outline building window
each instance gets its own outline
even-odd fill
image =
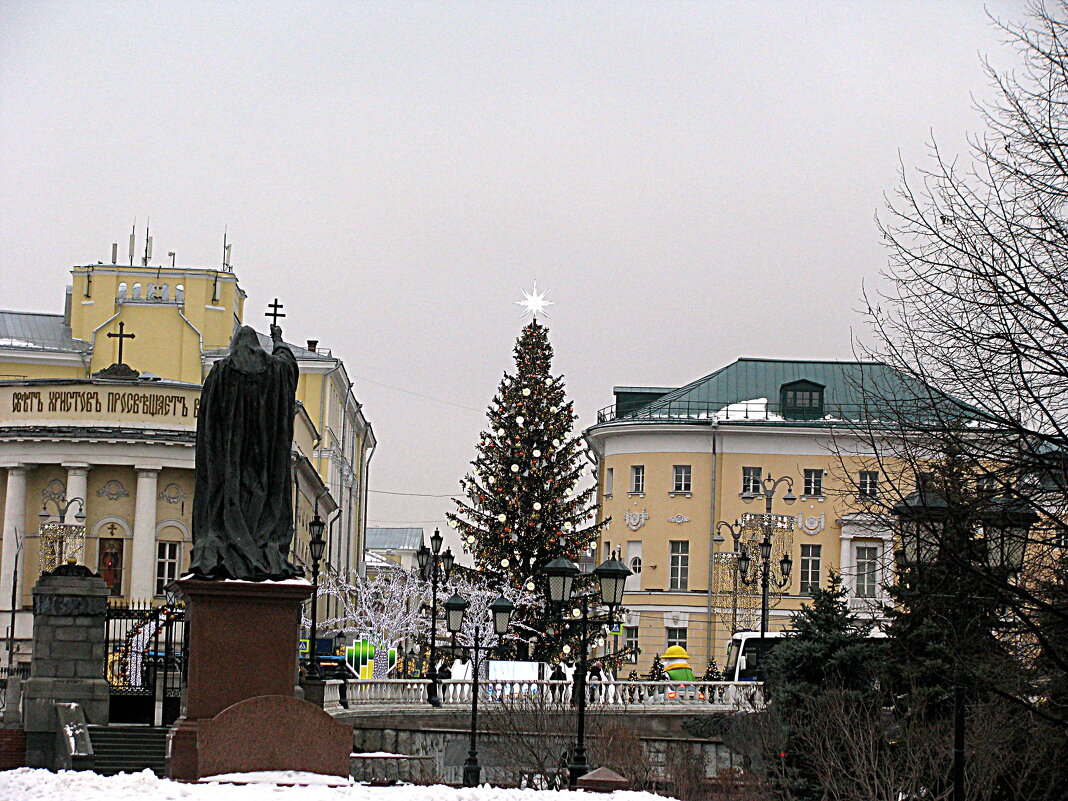
[[[670,564],[669,589],[674,590],[688,590],[689,541],[670,541]]]
[[[645,493],[645,470],[644,465],[631,465],[631,485],[630,492],[635,493]]]
[[[879,473],[876,471],[861,471],[859,474],[858,488],[860,497],[865,498],[878,498],[878,489]]]
[[[676,645],[684,649],[687,648],[687,627],[666,627],[666,643],[668,648]]]
[[[861,598],[875,598],[877,594],[878,574],[878,558],[879,550],[877,546],[858,546],[856,550],[855,587],[855,596]]]
[[[625,646],[628,650],[627,662],[634,664],[638,662],[638,626],[624,626],[624,634]]]
[[[613,494],[614,474],[614,468],[607,468],[605,472],[605,481],[604,492],[605,496],[610,496]]]
[[[804,469],[804,490],[803,494],[807,496],[823,496],[822,480],[824,471],[821,469]]]
[[[156,580],[155,591],[156,596],[165,596],[165,587],[177,578],[178,574],[179,552],[179,542],[157,542]]]
[[[742,489],[741,491],[743,495],[757,495],[762,494],[762,467],[742,467]]]
[[[691,493],[692,481],[691,465],[674,465],[673,491],[677,493]]]
[[[986,494],[995,492],[996,488],[996,479],[994,475],[990,474],[984,474],[977,479],[976,484],[976,488],[979,493]]]
[[[642,571],[642,560],[640,556],[633,556],[629,561],[629,567],[633,575],[640,575]]]
[[[122,590],[123,556],[124,539],[108,538],[99,540],[98,572],[103,580],[111,596],[121,596]]]
[[[811,381],[800,380],[781,386],[780,395],[780,401],[783,417],[790,419],[817,419],[823,416],[824,398],[824,387]]]
[[[821,586],[821,544],[801,544],[800,573],[800,590],[801,594],[811,593]]]

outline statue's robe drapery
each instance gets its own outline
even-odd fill
[[[245,326],[234,335],[229,355],[215,364],[204,383],[198,411],[193,518],[193,549],[190,572],[201,578],[227,578],[256,581],[286,579],[303,574],[288,559],[293,529],[291,459],[298,366],[289,347],[277,340],[271,355],[261,348],[254,330]]]

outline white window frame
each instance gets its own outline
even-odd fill
[[[803,472],[803,496],[808,497],[823,497],[823,486],[824,470],[818,469],[806,468]]]
[[[858,481],[858,493],[859,497],[867,499],[873,499],[878,498],[879,492],[879,471],[860,471]]]
[[[669,545],[669,560],[670,564],[669,577],[669,591],[688,591],[689,548],[690,540],[670,540]]]
[[[688,464],[683,465],[673,465],[673,488],[672,493],[679,493],[692,494],[692,466]]]
[[[665,626],[665,637],[666,647],[670,647],[673,645],[678,645],[686,650],[688,646],[688,626]],[[672,632],[677,633],[672,637]],[[677,634],[681,631],[681,637]]]
[[[763,494],[763,486],[762,482],[763,472],[763,468],[756,466],[742,466],[742,483],[741,494],[744,496],[754,496]]]
[[[645,491],[645,464],[640,464],[636,465],[631,465],[630,493],[643,495]]]
[[[605,473],[604,493],[605,497],[611,497],[613,493],[614,477],[614,468],[606,468]]]
[[[181,557],[181,542],[169,540],[157,540],[157,548],[155,570],[155,593],[157,597],[165,595],[165,587],[179,576]],[[173,549],[173,556],[162,554],[165,548],[169,550]]]
[[[628,663],[632,664],[636,664],[638,660],[638,656],[637,651],[639,647],[639,627],[636,625],[632,626],[628,625],[623,628],[624,642],[624,646],[633,649],[627,658]]]
[[[632,574],[626,578],[625,585],[625,592],[629,592],[640,591],[642,583],[641,573],[642,567],[642,540],[627,540],[623,549],[624,556],[622,557],[625,563],[631,570]]]
[[[822,584],[822,544],[804,543],[801,547],[801,553],[799,563],[799,590],[801,594],[811,593],[813,589],[820,588]],[[806,550],[810,551],[807,555]]]
[[[873,599],[880,597],[881,579],[881,547],[879,543],[871,542],[863,542],[854,544],[854,596],[858,598]],[[861,570],[861,551],[871,551],[871,559],[864,558],[864,564],[871,564],[871,569]],[[870,576],[870,589],[867,580]],[[862,578],[865,579],[862,587]]]

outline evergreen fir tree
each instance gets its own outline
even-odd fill
[[[581,439],[571,433],[577,418],[565,393],[563,377],[551,375],[552,350],[545,328],[535,319],[524,328],[514,348],[515,374],[505,374],[487,412],[488,429],[481,433],[472,471],[460,483],[466,499],[456,499],[456,511],[447,515],[451,525],[458,530],[465,550],[473,555],[477,567],[514,586],[536,587],[545,564],[560,556],[575,560],[595,545],[602,524],[595,523],[595,487],[577,489],[585,464]],[[545,612],[541,602],[517,609],[513,619],[529,631],[541,632]],[[546,651],[554,635],[541,638]]]
[[[705,673],[702,678],[702,681],[711,682],[716,682],[723,681],[723,675],[718,666],[714,657],[713,657],[708,660]]]
[[[654,657],[649,674],[648,679],[650,681],[667,681],[669,678],[665,669],[660,655],[657,653]]]
[[[767,660],[767,679],[765,685],[771,703],[778,713],[782,724],[780,750],[764,757],[778,760],[779,770],[773,780],[774,789],[780,797],[811,801],[819,801],[826,796],[815,778],[815,772],[799,741],[799,732],[817,724],[820,696],[826,692],[846,692],[858,707],[877,707],[878,682],[883,656],[881,648],[869,639],[872,624],[858,620],[848,607],[848,592],[842,585],[840,576],[832,572],[829,587],[816,589],[810,602],[793,616],[791,635],[776,645]]]

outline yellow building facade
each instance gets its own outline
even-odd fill
[[[815,587],[827,587],[831,570],[841,575],[852,609],[862,617],[878,618],[892,566],[892,533],[872,511],[886,478],[877,472],[850,431],[862,417],[863,403],[856,390],[870,374],[881,382],[896,380],[883,364],[856,362],[815,362],[743,359],[681,388],[615,387],[616,404],[600,411],[597,423],[584,433],[597,462],[600,519],[611,519],[598,544],[602,557],[617,551],[632,571],[623,603],[629,614],[611,646],[636,645],[641,653],[631,668],[647,673],[654,656],[675,643],[686,647],[698,675],[710,657],[723,667],[728,641],[734,631],[760,628],[760,587],[746,585],[737,571],[735,534],[719,521],[730,523],[754,561],[747,578],[760,575],[756,541],[763,536],[765,505],[763,479],[786,477],[772,495],[773,542],[769,631],[784,629]],[[788,553],[793,563],[789,578],[780,590],[780,559]],[[790,486],[796,500],[785,501]]]
[[[74,267],[61,314],[0,310],[0,614],[6,642],[14,599],[16,659],[25,660],[32,631],[32,589],[42,569],[60,557],[72,556],[101,574],[116,598],[163,601],[163,586],[187,569],[190,553],[195,438],[201,384],[214,362],[226,355],[233,331],[244,319],[245,296],[233,271],[111,265]],[[317,511],[329,524],[326,563],[344,573],[360,569],[366,518],[367,468],[376,443],[374,433],[353,393],[342,361],[312,341],[305,347],[291,345],[300,369],[293,448],[295,559],[308,565],[308,525]],[[59,555],[51,534],[55,523],[69,523]]]

